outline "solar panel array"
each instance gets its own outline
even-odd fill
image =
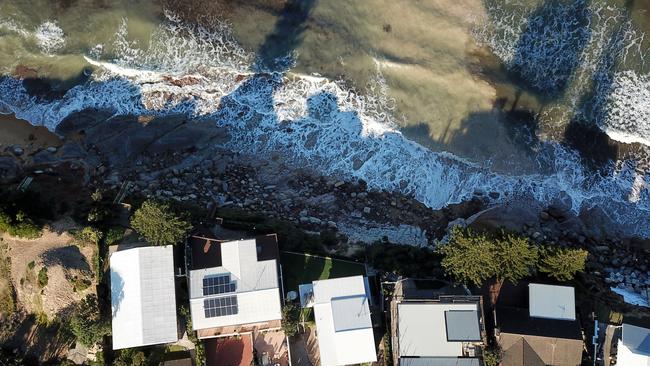
[[[224,316],[230,315],[234,315],[238,313],[237,296],[227,296],[227,297],[223,297],[204,300],[204,305],[205,317],[208,318]]]
[[[230,275],[224,275],[220,276],[210,277],[203,278],[203,296],[211,295],[228,293],[235,292],[236,287],[235,283],[231,282]]]

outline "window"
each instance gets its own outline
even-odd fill
[[[204,305],[205,317],[208,318],[224,316],[230,315],[234,315],[238,313],[237,298],[236,296],[226,296],[228,297],[223,297],[204,300]]]
[[[235,292],[236,288],[235,282],[231,282],[230,275],[221,275],[219,276],[207,277],[203,279],[203,295],[206,296],[211,295],[228,293]]]

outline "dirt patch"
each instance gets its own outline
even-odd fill
[[[8,254],[8,246],[4,241],[0,241],[0,322],[5,322],[5,317],[11,314],[15,311],[14,294],[14,290],[11,281],[11,260]]]
[[[11,258],[11,278],[16,291],[17,302],[26,312],[35,314],[44,313],[50,320],[57,316],[64,315],[65,311],[75,302],[80,300],[90,293],[95,291],[95,282],[92,276],[92,257],[96,248],[89,246],[79,248],[73,244],[73,238],[65,230],[73,228],[72,223],[68,221],[58,221],[51,226],[57,230],[46,228],[40,238],[33,240],[28,240],[12,238],[5,235],[4,239],[8,246],[8,251]],[[80,278],[85,278],[91,281],[91,285],[82,291],[74,292],[71,280],[75,277]],[[44,267],[47,271],[46,276],[38,274]]]

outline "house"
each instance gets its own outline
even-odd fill
[[[622,326],[622,338],[618,341],[617,365],[624,366],[650,366],[650,329],[640,327],[624,323]]]
[[[195,235],[188,239],[188,250],[191,260],[189,276],[190,308],[193,328],[200,339],[231,336],[280,329],[282,319],[277,240],[276,235],[268,235],[246,240],[220,241],[213,238]]]
[[[178,338],[178,330],[177,326],[173,250],[173,246],[140,246],[113,252],[110,256],[110,269],[113,349],[119,349],[176,342]]]
[[[373,327],[371,322],[367,280],[362,276],[348,277],[314,281],[312,285],[311,303],[313,307],[320,355],[320,362],[322,366],[346,365],[373,362],[377,360]]]
[[[391,332],[394,363],[399,366],[478,366],[483,365],[480,356],[481,350],[485,343],[485,335],[481,297],[460,294],[448,295],[434,295],[432,290],[429,298],[423,298],[426,292],[422,291],[415,292],[411,290],[411,282],[407,280],[405,287],[401,281],[396,288],[391,305],[391,317],[392,321]],[[407,297],[410,292],[415,297]]]
[[[581,364],[583,348],[582,334],[580,326],[576,316],[574,287],[530,283],[528,287],[528,301],[527,306],[497,305],[495,311],[496,336],[503,353],[501,366],[576,366]],[[500,297],[509,301],[507,292],[502,290]]]

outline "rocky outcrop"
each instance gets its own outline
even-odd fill
[[[19,163],[16,159],[10,156],[0,156],[0,184],[4,184],[9,183],[17,179],[20,175],[22,171],[21,165]]]

